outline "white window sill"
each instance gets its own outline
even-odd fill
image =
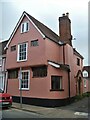
[[[24,60],[17,60],[17,62],[23,62],[28,60],[26,59]]]
[[[30,89],[28,88],[24,88],[20,89],[19,87],[19,90],[25,91],[23,90],[27,91]]]
[[[26,31],[22,32],[20,33],[22,34],[27,33],[29,30]]]

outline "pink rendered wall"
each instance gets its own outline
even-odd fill
[[[83,60],[79,57],[74,54],[73,52],[73,48],[68,44],[66,44],[65,49],[65,64],[71,65],[70,66],[70,71],[71,69],[70,76],[70,81],[71,79],[70,83],[71,91],[71,96],[75,96],[76,94],[76,81],[75,77],[77,74],[78,70],[81,70],[82,71],[83,64]],[[79,58],[81,62],[80,61],[80,66],[77,65],[77,58]]]
[[[23,66],[34,65],[38,64],[37,65],[41,64],[45,64],[46,63],[45,54],[45,41],[41,35],[30,21],[29,21],[30,23],[30,28],[29,32],[25,33],[20,33],[21,31],[21,27],[20,25],[14,36],[10,44],[9,43],[9,47],[7,51],[7,56],[6,67],[7,69]],[[27,52],[28,56],[27,61],[23,62],[17,62],[17,56],[18,44],[20,43],[24,43],[22,42],[27,42],[28,44],[28,54]],[[32,40],[36,40],[37,38],[39,42],[39,46],[33,47],[31,47],[31,42]],[[11,46],[14,46],[12,45],[16,45],[16,51],[11,52]],[[28,21],[28,19],[25,17],[22,22]]]
[[[75,96],[76,93],[75,88],[76,90],[75,85],[75,80],[74,75],[75,77],[74,72],[74,68],[75,66],[73,56],[73,48],[68,44],[67,43],[64,47],[65,51],[65,64],[69,65],[70,67],[70,72],[71,70],[70,75],[70,90],[71,96]]]
[[[30,70],[30,87],[29,85],[30,89],[28,90],[24,90],[22,91],[22,95],[25,97],[42,98],[58,99],[60,99],[67,98],[68,96],[68,84],[66,84],[68,81],[68,75],[66,71],[63,71],[59,69],[57,69],[49,65],[48,68],[48,73],[47,77],[39,78],[32,78],[32,73],[31,69],[27,68],[28,69]],[[51,75],[63,76],[63,87],[64,91],[50,91],[51,87]],[[15,96],[19,96],[20,95],[19,86],[19,80],[17,79],[8,79],[8,91],[11,95]]]
[[[63,63],[63,47],[61,46],[60,48],[60,45],[56,44],[57,43],[50,41],[52,40],[46,39],[46,53],[45,51],[47,60],[49,60],[59,63]]]
[[[90,92],[90,80],[85,78],[83,78],[83,93]],[[86,88],[84,85],[84,80],[86,80]]]
[[[90,92],[90,78],[88,81],[88,92]]]

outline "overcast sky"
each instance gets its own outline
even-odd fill
[[[73,40],[73,47],[75,47],[77,51],[79,51],[82,56],[83,54],[84,60],[84,65],[88,65],[88,1],[90,0],[1,0],[0,5],[0,16],[2,16],[2,19],[0,19],[0,39],[5,40],[9,39],[10,36],[14,28],[23,12],[24,11],[28,12],[31,15],[43,23],[51,29],[56,33],[59,35],[59,25],[58,18],[64,13],[69,12],[69,17],[71,20],[71,31],[74,39],[75,37],[76,39],[77,40]]]

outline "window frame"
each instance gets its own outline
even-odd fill
[[[25,33],[29,31],[29,21],[26,21],[22,23],[21,26],[21,33]],[[28,28],[27,30],[27,26],[28,24]]]
[[[34,47],[39,46],[38,39],[34,40],[32,40],[31,43],[31,47]],[[36,45],[35,43],[36,41]]]
[[[40,78],[47,77],[47,66],[39,66],[37,67],[32,67],[32,77],[35,78]],[[43,68],[44,68],[44,69],[43,70]],[[35,70],[35,71],[34,72],[34,70]]]
[[[26,72],[28,72],[28,88],[21,88],[21,81],[19,79],[19,90],[30,90],[30,70],[22,70],[21,73]],[[19,72],[20,74],[20,71]],[[22,75],[21,74],[21,76],[22,76]]]
[[[16,51],[16,45],[12,45],[14,46],[11,46],[11,52]]]
[[[8,73],[8,79],[17,79],[18,77],[18,69],[12,69],[14,70],[9,70]],[[13,76],[15,77],[12,77]]]
[[[80,58],[77,58],[77,65],[80,66]]]
[[[64,89],[63,86],[64,88],[63,83],[63,76],[60,76],[52,75],[51,78],[51,87],[50,91],[64,91]],[[53,83],[52,82],[55,82],[55,78],[54,81],[52,77],[60,77],[59,78],[59,88],[53,88]],[[58,83],[58,82],[56,83],[57,85]],[[58,78],[56,78],[56,79],[57,79]],[[61,84],[60,85],[60,83],[61,83]]]
[[[17,58],[17,62],[27,61],[27,57],[28,47],[28,43],[26,42],[22,42],[24,43],[19,43],[18,45]],[[20,45],[24,45],[22,44],[26,44],[26,59],[21,59],[23,60],[18,59],[20,58],[19,52],[20,54]]]

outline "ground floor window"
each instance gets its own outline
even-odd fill
[[[63,83],[62,76],[51,76],[51,90],[63,90]]]
[[[3,89],[4,89],[4,74],[0,74],[0,88]]]
[[[33,77],[43,77],[47,76],[47,66],[41,66],[37,67],[33,67],[32,69],[33,75]]]
[[[11,69],[13,70],[8,70],[8,78],[10,79],[14,79],[18,78],[18,69]]]
[[[86,87],[86,79],[84,79],[84,87]]]
[[[24,70],[22,71],[21,72],[21,77],[20,84],[20,88],[24,90],[28,90],[29,88],[30,76],[30,71],[28,70]]]

